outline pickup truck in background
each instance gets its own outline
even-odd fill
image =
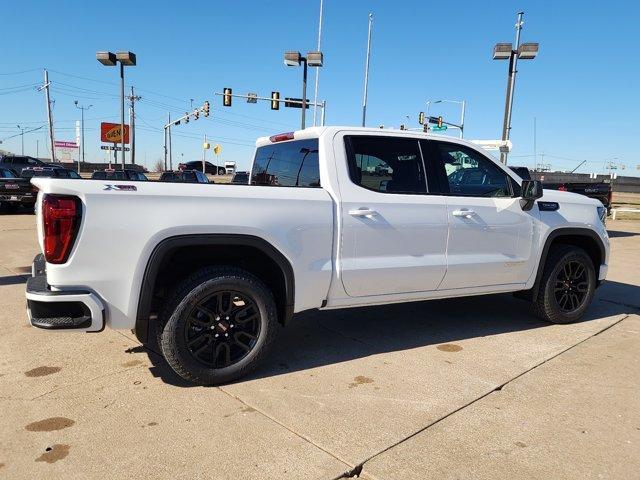
[[[16,175],[13,170],[6,168],[0,168],[0,209],[7,209],[14,210],[21,206],[29,207],[35,204],[37,196],[37,188],[32,186],[29,179],[21,178]]]
[[[28,316],[34,328],[96,332],[106,327],[133,330],[142,343],[158,343],[166,360],[179,375],[192,383],[211,385],[234,381],[256,368],[276,342],[277,333],[298,312],[313,309],[331,309],[509,292],[529,301],[539,317],[558,324],[579,321],[590,304],[596,287],[606,278],[609,259],[609,240],[603,223],[604,207],[595,200],[563,191],[543,190],[539,181],[522,179],[475,145],[463,140],[415,132],[351,127],[317,127],[258,139],[248,186],[146,182],[33,179],[40,191],[36,210],[39,241],[43,253],[36,257],[26,289]],[[211,213],[224,209],[224,217]]]
[[[543,187],[554,190],[563,191],[580,194],[600,201],[606,208],[609,213],[612,205],[612,189],[610,183],[602,182],[553,182],[543,181]],[[516,166],[510,167],[515,173],[523,179],[529,180],[532,179],[531,173],[527,167]]]

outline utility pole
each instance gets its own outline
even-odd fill
[[[363,102],[362,113],[362,127],[365,127],[366,115],[367,100],[368,90],[368,79],[370,59],[371,45],[372,25],[373,19],[373,15],[371,12],[369,15],[368,33],[368,37],[366,59],[365,69],[364,88]]]
[[[313,122],[313,126],[316,126],[317,110],[318,95],[319,81],[319,76],[320,68],[316,68],[315,82],[314,95],[314,103]],[[321,50],[321,35],[322,31],[323,11],[323,0],[320,0],[320,9],[318,30],[317,51],[320,52]]]
[[[84,110],[91,109],[92,105],[87,106],[87,107],[79,105],[78,99],[74,101],[76,108],[81,109],[81,159],[84,164],[85,160],[85,147],[84,126]]]
[[[25,128],[24,128],[19,125],[17,125],[17,128],[22,132],[20,133],[21,139],[21,155],[25,156],[24,155],[24,132]]]
[[[131,163],[135,165],[135,101],[139,101],[142,97],[134,95],[134,86],[130,86],[131,94],[127,97],[130,102],[129,116],[130,116],[130,137],[131,149]]]
[[[45,89],[45,96],[47,109],[47,113],[49,134],[51,157],[51,161],[54,162],[56,161],[55,156],[54,130],[53,125],[53,119],[51,107],[50,93],[49,88],[50,84],[48,76],[48,72],[45,68],[44,73],[44,84],[39,90]]]

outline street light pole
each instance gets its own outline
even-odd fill
[[[505,141],[509,140],[511,125],[511,120],[513,101],[513,97],[517,68],[518,52],[520,44],[520,35],[523,23],[522,20],[524,12],[519,12],[516,27],[516,37],[515,48],[511,53],[509,60],[510,62],[505,104],[505,109],[502,134],[502,140]],[[501,153],[501,162],[506,165],[507,162],[507,151]]]
[[[301,61],[303,62],[303,74],[302,97],[302,110],[301,125],[301,129],[304,130],[305,128],[306,111],[307,105],[306,97],[307,79],[308,65],[306,57],[301,57]]]
[[[365,68],[364,89],[363,97],[362,118],[362,127],[366,126],[365,125],[366,117],[366,112],[368,92],[368,80],[370,60],[372,29],[373,15],[371,12],[369,15],[368,32],[368,36],[366,58]]]
[[[539,49],[539,43],[520,43],[520,37],[523,24],[523,18],[524,12],[519,12],[516,24],[516,38],[515,49],[513,44],[509,43],[498,43],[494,46],[493,55],[493,60],[509,60],[509,71],[505,103],[505,109],[502,132],[502,141],[506,143],[509,139],[510,135],[513,100],[518,59],[525,60],[532,60],[537,56]],[[501,151],[500,159],[503,164],[507,163],[508,150]]]
[[[121,127],[120,132],[121,138],[122,168],[123,172],[125,168],[125,138],[124,119],[125,105],[124,82],[124,66],[136,66],[136,56],[133,52],[125,51],[123,52],[118,52],[115,54],[111,52],[97,52],[96,59],[105,66],[116,66],[119,62],[120,67],[121,91],[120,90],[121,102]],[[117,152],[117,143],[115,146],[114,152]]]
[[[308,103],[306,97],[307,80],[308,66],[317,67],[322,67],[323,63],[323,54],[320,52],[308,52],[306,57],[302,56],[299,51],[287,51],[284,56],[284,62],[286,66],[300,66],[301,62],[303,65],[302,99],[301,100],[302,113],[301,118],[301,129],[305,130],[305,125],[306,111]]]
[[[320,71],[319,68],[316,68],[315,76],[314,99],[313,125],[315,127],[316,125],[318,96],[319,80],[319,75]],[[323,10],[323,0],[320,0],[320,9],[318,29],[317,51],[321,51],[321,36],[322,32]]]
[[[125,97],[124,70],[124,66],[122,62],[120,62],[120,68],[121,90],[121,129],[122,161],[122,170],[125,171],[125,130],[124,126],[125,104]]]

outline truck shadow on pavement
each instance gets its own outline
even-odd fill
[[[296,315],[288,326],[283,329],[271,354],[256,372],[237,382],[281,375],[339,363],[374,355],[434,345],[447,344],[447,348],[457,348],[455,341],[546,327],[550,325],[537,318],[532,312],[529,304],[508,294],[453,299],[428,301],[330,311],[309,311]],[[640,286],[608,282],[597,291],[594,301],[581,322],[640,310],[640,304],[626,304],[619,299],[627,298],[640,299]],[[187,387],[192,385],[184,381],[173,372],[162,356],[156,352],[146,349],[153,366],[150,373],[167,383]]]
[[[0,286],[12,285],[23,284],[27,281],[30,275],[12,275],[8,276],[4,276],[0,277]]]
[[[611,238],[631,237],[640,235],[640,233],[627,231],[620,231],[608,230],[608,234],[610,238]]]

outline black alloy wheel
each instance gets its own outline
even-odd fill
[[[587,297],[589,289],[589,280],[586,267],[581,261],[568,261],[558,271],[556,277],[556,282],[554,290],[554,295],[559,307],[566,313],[571,313],[581,307]]]
[[[187,347],[194,359],[207,367],[216,368],[224,368],[236,363],[246,356],[254,348],[260,333],[260,313],[254,300],[248,296],[232,290],[224,290],[215,292],[201,300],[193,307],[185,324],[184,334]]]
[[[228,266],[212,266],[201,269],[177,285],[158,319],[160,347],[167,362],[176,373],[189,382],[201,385],[217,385],[235,380],[247,375],[261,363],[271,350],[281,326],[278,320],[276,303],[271,289],[261,280],[252,274],[240,268]]]
[[[597,281],[597,275],[592,258],[579,246],[561,244],[552,246],[547,257],[536,295],[533,299],[534,310],[539,317],[549,322],[563,324],[576,322],[581,319],[593,298]]]

